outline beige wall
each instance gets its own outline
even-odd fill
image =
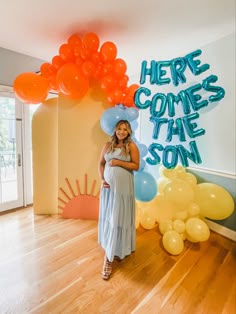
[[[79,101],[75,101],[69,100],[61,96],[57,98],[48,100],[38,108],[34,115],[32,123],[33,156],[34,194],[34,209],[36,214],[54,214],[58,213],[58,196],[68,203],[68,199],[63,194],[60,190],[61,187],[71,199],[78,193],[76,180],[79,182],[81,193],[85,193],[85,175],[87,175],[87,194],[93,189],[94,196],[99,192],[100,184],[100,180],[98,174],[98,161],[101,149],[104,143],[108,140],[108,136],[102,130],[100,126],[100,118],[103,112],[111,106],[106,101],[105,96],[96,84],[93,85],[85,97]],[[68,182],[72,189],[68,186]]]

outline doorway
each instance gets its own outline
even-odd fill
[[[23,171],[23,156],[22,133],[22,104],[18,103],[11,88],[1,87],[0,90],[0,211],[1,211],[24,206]]]

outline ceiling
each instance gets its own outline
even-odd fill
[[[127,72],[129,76],[139,73],[142,60],[151,60],[170,59],[199,48],[203,45],[214,41],[235,31],[235,0],[175,0],[119,0],[76,0],[43,0],[39,1],[27,0],[2,0],[0,12],[0,47],[31,56],[50,62],[53,56],[57,55],[59,47],[66,42],[70,35],[77,33],[81,36],[87,32],[94,32],[99,36],[100,44],[106,41],[111,41],[115,43],[118,49],[118,57],[124,59],[127,65]]]

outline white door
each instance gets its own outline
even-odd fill
[[[23,198],[23,182],[22,159],[22,107],[23,105],[16,100],[13,92],[2,91],[0,88],[0,212],[6,210],[23,206],[24,201]]]

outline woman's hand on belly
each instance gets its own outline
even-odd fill
[[[105,188],[110,188],[110,185],[104,180],[102,180],[102,186]]]
[[[109,166],[112,167],[119,166],[119,160],[117,159],[111,159],[109,162]]]

